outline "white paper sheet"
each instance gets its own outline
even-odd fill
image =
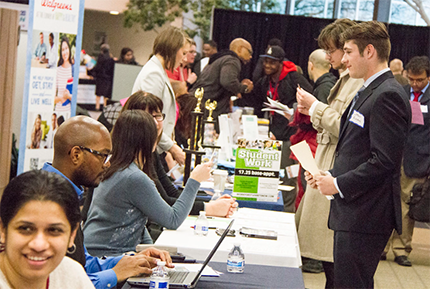
[[[303,141],[289,147],[293,152],[304,169],[308,171],[314,176],[318,176],[320,175],[320,171],[316,164],[316,163],[309,146],[306,141]]]
[[[305,140],[301,142],[291,146],[290,147],[291,150],[297,158],[300,163],[304,169],[310,172],[314,177],[317,176],[321,175],[318,167],[313,156],[309,146]],[[331,200],[335,197],[331,196],[326,196],[327,199]]]

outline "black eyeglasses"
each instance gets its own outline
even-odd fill
[[[159,114],[157,114],[153,115],[154,119],[159,122],[163,121],[165,118],[165,114],[163,113]]]
[[[85,150],[97,156],[99,156],[103,158],[103,164],[107,164],[110,160],[112,156],[112,154],[110,153],[104,153],[88,148],[83,146],[79,146],[79,147],[81,150]]]

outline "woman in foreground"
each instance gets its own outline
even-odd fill
[[[74,239],[80,220],[79,202],[75,191],[69,182],[60,176],[53,173],[35,170],[22,174],[11,181],[5,189],[0,204],[1,231],[0,240],[2,249],[0,255],[0,288],[5,289],[11,288],[54,289],[79,289],[94,288],[83,268],[80,264],[65,256],[66,252],[75,250]]]

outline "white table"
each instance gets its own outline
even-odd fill
[[[301,260],[299,247],[294,218],[294,214],[288,213],[245,208],[241,208],[234,215],[235,221],[232,228],[236,230],[236,237],[226,237],[211,261],[226,262],[228,254],[236,241],[240,242],[245,255],[246,264],[255,264],[298,268],[301,264]],[[178,248],[178,252],[197,259],[198,260],[205,260],[211,250],[219,239],[214,230],[210,229],[207,236],[200,236],[194,235],[193,227],[196,217],[188,217],[182,225],[176,230],[164,230],[157,240],[155,244],[161,246],[174,246]],[[241,227],[249,227],[257,229],[266,229],[278,231],[278,240],[272,240],[241,237],[238,232]],[[231,219],[219,218],[209,219],[209,227],[215,227],[226,228]]]

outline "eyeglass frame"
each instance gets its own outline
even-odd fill
[[[333,48],[335,49],[325,50],[323,51],[329,56],[333,55],[333,53],[334,53],[340,48]]]
[[[428,80],[428,78],[416,79],[411,79],[408,75],[407,79],[409,84],[413,84],[414,83],[418,84],[423,83],[427,80]]]
[[[159,122],[164,121],[166,116],[165,113],[162,113],[158,115],[152,115],[155,120]],[[156,118],[160,118],[161,116],[162,118],[161,120]]]
[[[110,160],[112,156],[112,154],[110,153],[103,153],[93,149],[82,146],[77,146],[82,150],[84,150],[89,152],[94,155],[103,157],[104,161],[103,160],[103,164],[107,164]]]

